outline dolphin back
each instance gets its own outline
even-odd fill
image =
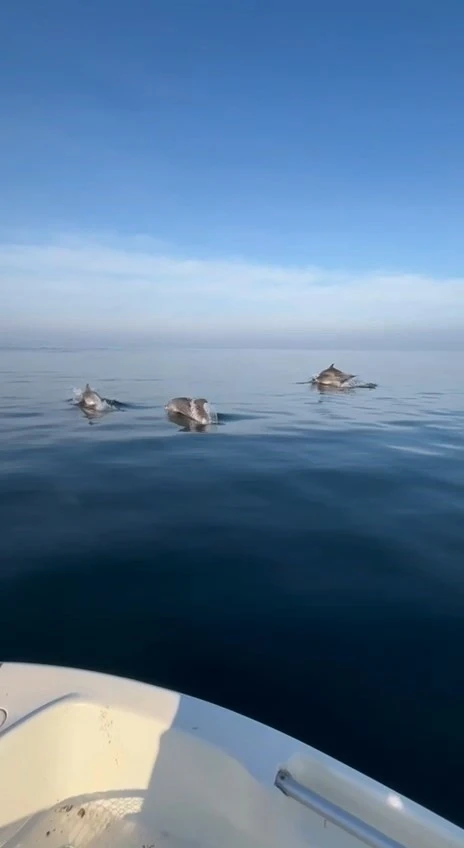
[[[168,412],[181,415],[196,422],[204,425],[217,422],[217,413],[209,402],[204,398],[199,398],[177,397],[172,399],[166,404],[165,408]]]
[[[329,367],[320,372],[314,379],[315,382],[324,385],[330,385],[339,387],[354,378],[356,375],[344,372],[334,366],[333,362]]]
[[[79,404],[80,405],[85,408],[97,411],[102,411],[108,408],[107,402],[95,391],[90,386],[88,382],[80,395]]]

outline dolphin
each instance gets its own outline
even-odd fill
[[[205,398],[176,397],[172,399],[166,404],[165,409],[169,414],[178,415],[202,425],[217,423],[217,414],[213,408]]]
[[[107,401],[99,395],[96,391],[92,390],[89,384],[87,383],[84,390],[80,394],[78,404],[82,409],[94,412],[100,412],[105,410],[109,407]]]
[[[325,369],[312,379],[313,383],[323,386],[329,386],[337,388],[343,387],[348,382],[356,376],[356,375],[343,372],[337,368],[332,363],[329,367]]]

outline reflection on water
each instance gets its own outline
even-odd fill
[[[179,413],[168,410],[166,414],[171,423],[176,424],[182,432],[194,432],[201,433],[210,432],[216,429],[217,424],[202,424],[189,418],[186,416]]]
[[[335,386],[319,383],[313,380],[310,384],[311,389],[319,391],[321,394],[328,393],[341,392],[345,393],[350,392],[354,392],[361,389],[368,389],[372,390],[377,388],[377,384],[373,383],[345,384],[341,386]]]

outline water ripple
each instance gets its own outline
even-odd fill
[[[348,352],[336,354],[342,366],[379,383],[377,390],[324,394],[300,382],[327,360],[327,352],[291,351],[102,351],[3,351],[0,391],[0,478],[2,625],[2,656],[79,665],[145,678],[227,705],[287,730],[451,817],[462,818],[461,792],[464,641],[464,396],[459,364],[440,354],[398,355]],[[209,397],[219,412],[220,424],[202,433],[186,432],[168,420],[163,406],[170,397],[184,394]],[[91,421],[70,401],[73,387],[87,383],[127,405]],[[293,707],[283,713],[277,688]]]

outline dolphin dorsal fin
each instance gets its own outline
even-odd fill
[[[91,389],[89,383],[86,383],[85,390],[86,391],[91,391]]]
[[[331,369],[333,369],[335,367],[333,362],[329,367]]]

